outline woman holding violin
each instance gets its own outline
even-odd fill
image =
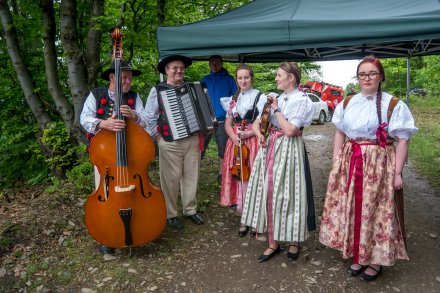
[[[220,201],[221,206],[237,206],[237,212],[241,213],[243,204],[242,200],[246,191],[251,168],[258,150],[258,142],[252,131],[252,124],[258,115],[258,105],[264,105],[267,97],[259,91],[253,88],[253,80],[254,76],[252,68],[245,64],[240,64],[236,70],[236,78],[239,89],[230,102],[228,106],[229,108],[226,114],[225,130],[228,136],[228,140],[226,146],[224,156],[224,161],[222,167],[222,179]],[[238,233],[241,238],[249,232],[249,227],[242,225]]]
[[[266,103],[270,108],[261,110],[262,114],[253,124],[253,131],[260,144],[260,149],[255,160],[251,173],[245,199],[241,221],[243,225],[256,227],[258,233],[268,231],[269,246],[257,260],[263,263],[282,251],[279,242],[288,242],[287,256],[288,260],[296,260],[299,255],[299,242],[305,241],[308,237],[308,231],[315,229],[314,222],[308,224],[308,198],[309,186],[311,182],[306,174],[309,173],[304,143],[301,136],[303,127],[311,124],[314,111],[314,106],[311,100],[297,88],[301,78],[301,74],[296,62],[286,62],[281,64],[277,71],[276,81],[277,89],[284,92],[278,97],[268,96],[268,100],[272,99],[272,103]],[[260,124],[267,124],[262,121],[265,113],[269,113],[268,118],[272,126],[268,131],[268,138],[262,134]]]

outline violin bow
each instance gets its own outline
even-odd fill
[[[243,183],[243,167],[242,148],[242,133],[243,129],[245,126],[245,120],[242,120],[240,131],[239,147],[240,159],[240,180],[241,184],[242,202],[242,207],[244,206],[244,202]]]

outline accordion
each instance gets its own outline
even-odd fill
[[[213,129],[216,122],[215,116],[211,102],[200,82],[189,82],[171,89],[158,90],[159,112],[160,110],[158,129],[161,133],[163,138],[167,141],[173,141],[188,137],[197,132],[207,131]]]

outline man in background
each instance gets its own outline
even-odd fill
[[[223,61],[220,55],[212,55],[209,59],[210,74],[202,78],[202,83],[206,85],[211,102],[219,125],[215,129],[215,137],[218,149],[219,165],[218,183],[221,183],[221,167],[223,163],[224,151],[228,137],[225,131],[224,125],[225,121],[226,112],[221,105],[220,98],[233,96],[237,90],[237,86],[234,79],[223,66]],[[206,150],[212,137],[212,133],[204,135],[204,150],[202,151],[201,158],[203,159]]]

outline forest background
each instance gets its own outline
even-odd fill
[[[244,261],[236,261],[236,251],[244,251],[235,231],[238,221],[230,211],[217,206],[219,185],[215,182],[218,163],[214,142],[210,144],[207,157],[202,161],[198,198],[198,211],[204,214],[207,224],[197,228],[188,222],[183,233],[177,234],[167,228],[158,240],[143,247],[118,251],[113,261],[101,261],[94,242],[83,225],[84,204],[93,187],[93,169],[86,151],[84,130],[79,126],[79,117],[85,97],[90,89],[105,83],[99,76],[101,72],[110,66],[113,47],[110,33],[115,26],[122,27],[124,58],[144,74],[134,80],[133,87],[145,101],[151,87],[158,83],[156,33],[157,26],[172,26],[194,22],[229,11],[251,1],[189,0],[0,0],[0,18],[3,26],[0,32],[0,292],[171,292],[177,279],[182,292],[204,292],[199,287],[210,276],[208,286],[214,282],[228,284],[215,269],[223,268],[224,253],[231,254],[234,266]],[[419,174],[428,179],[439,196],[440,192],[440,90],[440,56],[411,58],[411,88],[416,88],[406,100],[406,59],[383,59],[387,79],[383,89],[408,102],[419,130],[410,143],[410,163],[418,169],[412,185],[420,181]],[[391,271],[374,287],[382,292],[405,292],[393,287],[410,283],[423,291],[423,283],[437,271],[431,264],[438,254],[438,249],[431,249],[434,238],[418,238],[429,233],[438,233],[436,201],[428,208],[420,205],[422,213],[408,214],[418,221],[411,222],[412,243],[420,239],[412,263]],[[331,141],[324,143],[318,141],[314,144],[317,151],[314,179],[318,205],[322,196],[328,174],[326,164]],[[252,270],[237,266],[249,278],[245,280],[235,270],[236,278],[229,285],[265,293],[266,286],[258,290],[258,285],[270,280],[261,278],[266,267],[257,267],[251,262]],[[275,90],[274,77],[278,64],[251,64],[255,72],[255,88],[267,93]],[[308,284],[319,260],[326,271],[345,265],[332,260],[333,253],[327,258],[311,259],[306,279],[286,277],[293,287]],[[372,292],[371,286],[367,288],[329,274],[324,274],[323,282],[315,285],[323,290],[310,292],[335,292],[328,289],[333,281],[353,289],[343,292]],[[209,72],[207,62],[195,62],[185,73],[185,80],[198,80]],[[319,65],[302,61],[303,82],[323,79]],[[409,195],[411,211],[430,194],[423,188]],[[326,128],[329,136],[333,134],[330,123],[306,129],[311,134],[321,134]],[[252,258],[263,248],[253,244],[247,247],[243,260]],[[268,266],[267,273],[279,276],[281,262],[274,262],[274,269]],[[157,163],[152,161],[152,180],[158,182]],[[189,269],[199,282],[180,276]],[[304,253],[301,264],[290,271],[306,267],[308,254]],[[237,64],[226,63],[225,67],[233,74]],[[311,255],[316,255],[313,244],[308,242]],[[422,221],[426,216],[434,228]]]
[[[25,186],[47,184],[56,190],[66,179],[76,181],[80,188],[88,192],[91,187],[84,178],[89,178],[92,168],[86,152],[84,131],[79,124],[79,118],[85,98],[90,89],[103,84],[99,77],[101,72],[110,66],[113,42],[109,34],[115,26],[121,27],[123,35],[123,59],[132,63],[133,67],[142,71],[144,75],[134,80],[133,89],[139,92],[144,102],[150,90],[160,79],[156,67],[158,56],[156,41],[156,30],[158,26],[173,26],[199,21],[229,11],[250,1],[205,0],[201,1],[171,0],[132,0],[128,1],[108,0],[65,0],[61,1],[43,0],[0,0],[0,15],[2,23],[0,34],[0,200],[14,189]],[[440,131],[435,127],[439,106],[440,56],[411,58],[411,88],[423,88],[426,95],[412,97],[414,111],[432,111],[417,122],[425,124],[412,145],[414,156],[418,158],[419,169],[430,178],[439,191],[439,152],[437,146]],[[384,59],[387,81],[383,89],[404,99],[406,88],[406,59]],[[274,80],[276,64],[251,64],[256,72],[255,87],[264,92],[275,91]],[[303,82],[310,80],[322,80],[320,66],[310,62],[302,62]],[[209,72],[207,62],[196,62],[186,72],[185,80],[198,80]],[[237,64],[225,64],[226,68],[233,74]]]

